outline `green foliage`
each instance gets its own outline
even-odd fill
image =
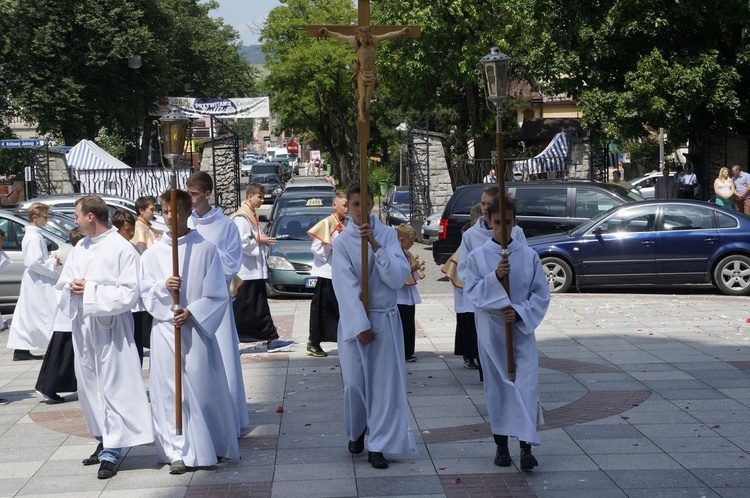
[[[115,158],[122,160],[126,152],[126,146],[122,139],[119,136],[111,134],[106,128],[101,128],[95,140],[96,144]]]
[[[6,0],[0,3],[0,58],[2,65],[3,93],[11,96],[24,118],[38,123],[40,132],[60,134],[69,146],[84,138],[94,139],[102,126],[133,142],[134,114],[144,118],[160,96],[184,96],[184,85],[189,82],[198,96],[232,96],[241,97],[257,95],[256,72],[240,55],[237,32],[222,22],[208,17],[208,12],[218,4],[212,1],[200,4],[195,0],[81,0],[75,2]],[[128,67],[128,59],[135,54],[142,55],[143,65],[138,71]],[[137,113],[133,108],[138,101]]]
[[[395,180],[395,176],[391,168],[384,166],[371,166],[368,171],[368,186],[371,188],[373,192],[380,192],[380,188],[379,185],[380,181],[386,181],[391,185]]]
[[[30,159],[30,149],[0,149],[0,175],[14,176],[23,173],[25,167],[29,165]],[[16,138],[8,127],[0,126],[0,137],[5,138]]]

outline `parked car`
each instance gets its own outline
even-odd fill
[[[250,176],[252,172],[252,166],[259,162],[259,160],[254,158],[246,157],[242,162],[240,166],[241,175],[246,176]]]
[[[53,211],[48,212],[48,222],[44,229],[52,233],[68,243],[70,240],[70,231],[77,227],[75,223],[75,217],[72,215],[68,215]],[[15,215],[25,220],[29,221],[28,213],[27,209],[17,208],[10,211]]]
[[[391,226],[396,226],[405,223],[409,223],[411,218],[411,204],[409,187],[393,186],[388,191],[382,203],[381,211],[385,220],[385,224]]]
[[[267,256],[268,273],[267,290],[269,296],[298,296],[308,297],[312,296],[318,279],[310,274],[313,262],[311,247],[312,239],[306,232],[320,221],[333,213],[333,208],[329,206],[325,207],[289,209],[279,216],[269,235],[276,238],[276,243],[270,247]]]
[[[90,194],[63,194],[31,199],[23,202],[18,207],[26,209],[35,202],[40,202],[49,205],[53,211],[69,215],[74,215],[76,201],[80,198]],[[96,194],[107,204],[110,216],[118,209],[123,209],[131,213],[137,219],[138,213],[135,207],[135,202],[127,198],[116,196]],[[156,213],[151,223],[154,228],[160,232],[164,232],[168,230],[161,215]]]
[[[336,189],[334,185],[325,180],[304,180],[296,179],[287,183],[285,187],[285,192],[298,191],[327,191],[333,193]]]
[[[633,190],[634,190],[645,199],[655,199],[655,183],[656,179],[662,177],[662,172],[653,172],[645,175],[628,181],[633,185]],[[670,177],[674,177],[674,171],[670,172]]]
[[[263,185],[266,187],[267,191],[264,197],[264,202],[273,202],[283,191],[284,185],[282,176],[274,174],[254,174],[250,179],[250,183],[258,183]]]
[[[25,268],[22,250],[22,241],[25,234],[26,227],[30,225],[29,221],[6,210],[0,210],[0,227],[6,235],[3,241],[3,249],[13,262],[0,273],[0,304],[15,304],[20,293],[21,281]],[[64,263],[72,249],[72,245],[49,228],[45,228],[41,233],[47,242],[47,248],[50,254],[56,254]],[[57,276],[62,270],[62,266],[59,266]]]
[[[283,179],[285,175],[284,174],[284,170],[281,164],[270,162],[258,162],[252,166],[251,172],[251,176],[256,176],[277,175]]]
[[[517,221],[528,237],[564,232],[615,206],[643,200],[638,194],[616,185],[589,181],[558,180],[525,182],[510,182],[506,184],[508,195],[515,198],[518,204],[518,212]],[[437,264],[444,264],[460,245],[461,239],[461,229],[470,219],[470,212],[473,206],[480,202],[482,193],[487,184],[473,184],[457,188],[444,209],[440,222],[438,237],[433,243],[433,258]]]
[[[440,223],[440,220],[442,216],[442,211],[438,211],[429,215],[424,221],[422,225],[421,232],[421,238],[423,242],[430,243],[436,239],[438,235]]]
[[[653,200],[627,205],[622,205],[605,212],[567,233],[529,239],[529,245],[539,254],[551,291],[557,293],[566,292],[574,283],[577,288],[591,285],[658,284],[713,284],[727,295],[750,295],[750,217],[716,205],[693,200]]]
[[[316,191],[294,190],[291,191],[285,190],[275,201],[268,216],[260,214],[259,221],[265,221],[269,223],[268,231],[270,227],[279,215],[287,209],[306,207],[311,204],[328,207],[332,205],[334,192],[328,191]]]

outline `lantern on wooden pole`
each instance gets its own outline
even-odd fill
[[[170,229],[172,236],[172,262],[173,276],[179,277],[177,204],[176,188],[177,184],[176,164],[183,154],[189,119],[181,110],[174,108],[159,119],[159,126],[161,133],[162,153],[167,159],[171,168],[170,185],[171,192],[170,201],[171,224]],[[174,333],[175,347],[175,424],[177,436],[182,434],[182,379],[181,356],[181,331],[179,326],[175,326]],[[173,291],[173,304],[171,311],[176,315],[182,313],[183,309],[180,305],[180,296],[179,291]]]
[[[510,73],[510,57],[500,51],[498,47],[492,47],[489,53],[481,59],[482,71],[484,81],[485,95],[488,107],[491,111],[493,107],[496,112],[497,173],[499,196],[499,212],[501,219],[501,256],[504,261],[508,260],[508,235],[505,190],[505,171],[503,147],[502,120],[502,112],[503,104],[509,95]],[[506,349],[509,380],[515,381],[515,365],[513,347],[512,323],[505,323]],[[509,277],[503,279],[503,286],[506,293],[510,295]]]

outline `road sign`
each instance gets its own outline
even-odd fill
[[[286,146],[288,154],[293,155],[299,154],[298,153],[298,144],[294,141],[289,141]]]
[[[46,140],[41,140],[37,139],[27,140],[13,139],[15,140],[4,140],[0,141],[0,148],[28,148],[41,147],[46,145]]]

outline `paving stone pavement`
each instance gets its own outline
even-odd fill
[[[80,461],[91,453],[96,443],[86,432],[76,395],[68,394],[66,404],[48,405],[33,389],[40,365],[38,361],[13,362],[6,331],[0,333],[0,394],[11,402],[0,406],[0,496],[151,497],[212,496],[295,497],[377,496],[468,497],[490,496],[539,497],[750,497],[750,348],[749,300],[715,295],[692,296],[607,294],[569,294],[553,297],[548,316],[537,332],[540,363],[540,390],[545,417],[540,446],[534,450],[541,466],[530,472],[493,466],[494,447],[489,430],[484,393],[476,371],[464,370],[460,357],[452,355],[455,323],[450,286],[428,258],[428,277],[420,284],[424,302],[417,306],[417,363],[407,363],[407,385],[412,427],[417,435],[419,454],[407,457],[392,455],[389,469],[374,470],[363,457],[348,454],[343,426],[342,382],[335,344],[323,344],[331,356],[314,359],[303,354],[309,319],[309,300],[273,300],[270,307],[282,336],[299,342],[291,352],[268,354],[262,345],[243,344],[242,360],[251,425],[239,441],[242,459],[172,477],[165,466],[157,465],[154,446],[133,447],[124,456],[117,476],[105,482],[96,479],[96,467],[83,467]],[[510,453],[517,463],[519,449],[513,444]],[[144,386],[149,385],[145,361]]]

